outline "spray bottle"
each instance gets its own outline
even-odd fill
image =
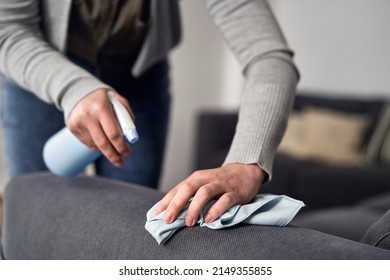
[[[94,151],[81,142],[67,127],[65,127],[49,138],[45,145],[43,151],[43,159],[48,169],[55,174],[64,177],[72,177],[77,175],[82,172],[87,165],[91,163],[102,155],[102,153]],[[125,139],[132,144],[138,140],[138,134],[135,126],[126,108],[115,98],[115,94],[109,91],[108,96],[113,106],[114,111]]]

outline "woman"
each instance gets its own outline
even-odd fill
[[[84,143],[92,149],[99,150],[107,157],[98,160],[96,164],[97,173],[104,176],[156,187],[160,173],[169,109],[169,86],[167,56],[180,39],[179,5],[177,0],[134,0],[111,2],[95,0],[62,1],[38,0],[5,0],[0,3],[0,71],[5,77],[3,81],[4,95],[3,122],[6,136],[7,156],[11,177],[34,171],[45,170],[41,157],[42,146],[48,137],[63,126],[63,118],[70,130]],[[262,0],[204,0],[209,12],[241,64],[246,79],[235,137],[223,166],[210,170],[197,171],[172,189],[162,200],[155,214],[167,209],[165,220],[168,224],[173,221],[185,203],[193,197],[186,219],[187,226],[193,226],[201,209],[210,198],[219,197],[217,202],[209,211],[205,221],[212,221],[234,204],[249,202],[259,190],[262,183],[270,179],[274,153],[283,133],[291,106],[298,77],[297,71],[292,61],[292,52],[288,47],[266,1]],[[131,149],[124,141],[107,96],[108,90],[116,90],[118,99],[136,116],[136,125],[142,140]]]

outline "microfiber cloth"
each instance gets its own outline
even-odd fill
[[[279,226],[286,226],[294,217],[303,206],[305,206],[303,202],[284,195],[274,195],[269,194],[265,195],[257,195],[251,203],[242,205],[235,205],[228,209],[221,217],[210,223],[204,223],[204,217],[208,210],[217,200],[210,200],[203,209],[197,222],[202,227],[207,227],[211,229],[221,229],[230,227],[240,223],[256,225]],[[162,244],[168,240],[177,230],[185,226],[185,217],[190,203],[187,203],[175,221],[170,224],[166,224],[163,220],[166,210],[152,218],[151,215],[157,205],[156,203],[147,213],[147,221],[145,225],[146,230],[155,238],[158,244]]]

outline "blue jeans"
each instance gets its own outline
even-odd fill
[[[99,158],[95,163],[95,167],[97,175],[139,184],[153,188],[157,188],[160,175],[166,138],[170,106],[169,78],[168,73],[169,69],[168,62],[164,60],[156,64],[141,77],[136,79],[131,77],[129,67],[112,69],[94,67],[70,55],[71,60],[89,71],[104,82],[112,86],[128,100],[136,117],[136,126],[141,140],[132,145],[132,156],[125,158],[125,166],[121,168],[116,168],[104,157]],[[13,178],[28,173],[47,170],[42,158],[42,149],[47,139],[65,125],[63,114],[54,106],[41,101],[33,94],[19,87],[1,76],[0,83],[3,94],[3,105],[1,116],[4,132],[6,161],[10,178]]]

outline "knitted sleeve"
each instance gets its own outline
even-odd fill
[[[209,12],[222,34],[226,42],[237,58],[241,66],[246,79],[241,101],[238,121],[234,138],[224,164],[233,163],[245,163],[249,164],[256,163],[265,171],[270,179],[272,174],[272,166],[277,147],[283,135],[291,109],[299,76],[298,71],[293,62],[293,53],[289,48],[266,0],[204,0]]]
[[[111,88],[83,69],[70,62],[64,55],[47,43],[41,29],[42,23],[40,1],[36,0],[2,0],[0,4],[0,72],[9,79],[21,87],[33,92],[40,99],[48,103],[54,104],[60,109],[64,109],[65,119],[77,102],[94,90],[101,88]],[[59,1],[57,5],[64,5],[65,1]]]

